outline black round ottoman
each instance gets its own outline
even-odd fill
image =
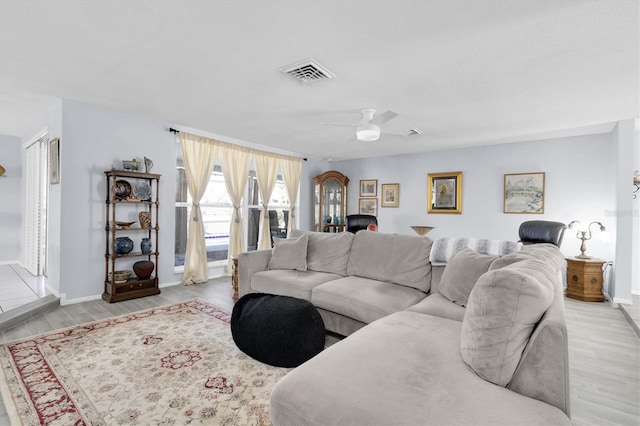
[[[316,355],[324,349],[325,341],[325,334],[324,323],[317,309],[308,301],[291,297],[274,295],[262,293],[251,293],[239,298],[233,309],[231,319],[231,330],[234,341],[240,350],[257,360],[270,365],[281,367],[296,367]]]

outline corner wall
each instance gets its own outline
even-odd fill
[[[0,145],[2,152],[0,163],[6,170],[5,174],[0,177],[0,236],[0,264],[19,263],[21,255],[21,245],[22,207],[23,199],[21,190],[22,180],[21,139],[16,137],[0,135]]]

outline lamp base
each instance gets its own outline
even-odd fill
[[[576,255],[575,258],[580,259],[592,259],[592,257],[591,256],[587,256],[587,255],[582,254],[580,255]]]

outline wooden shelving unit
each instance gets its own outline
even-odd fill
[[[127,171],[112,170],[105,171],[106,181],[105,224],[105,271],[103,299],[110,303],[152,295],[160,293],[157,271],[159,254],[158,247],[159,226],[157,221],[159,209],[159,185],[160,175]],[[125,282],[115,282],[114,273],[119,263],[125,264],[128,259],[130,263],[137,258],[141,260],[154,260],[155,267],[150,279],[138,279],[133,272],[130,278]],[[116,182],[121,180],[127,181],[132,189],[137,182],[147,182],[151,190],[151,200],[139,200],[132,192],[123,197],[118,195],[116,191]],[[120,227],[116,225],[118,214],[137,213],[143,211],[148,211],[151,217],[151,226],[143,229],[138,221],[138,226],[128,227]],[[134,241],[134,251],[124,254],[116,254],[116,239],[120,236],[128,236]],[[152,241],[152,250],[148,254],[135,249],[140,247],[140,242],[144,236]]]

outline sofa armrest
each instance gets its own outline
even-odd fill
[[[507,388],[519,393],[542,401],[560,408],[570,418],[570,401],[568,347],[567,329],[564,317],[564,297],[560,283],[556,287],[553,302],[534,330],[524,351],[517,369]]]
[[[238,296],[241,297],[252,292],[251,285],[251,277],[257,272],[266,271],[271,257],[272,251],[271,249],[239,253],[238,258]]]

